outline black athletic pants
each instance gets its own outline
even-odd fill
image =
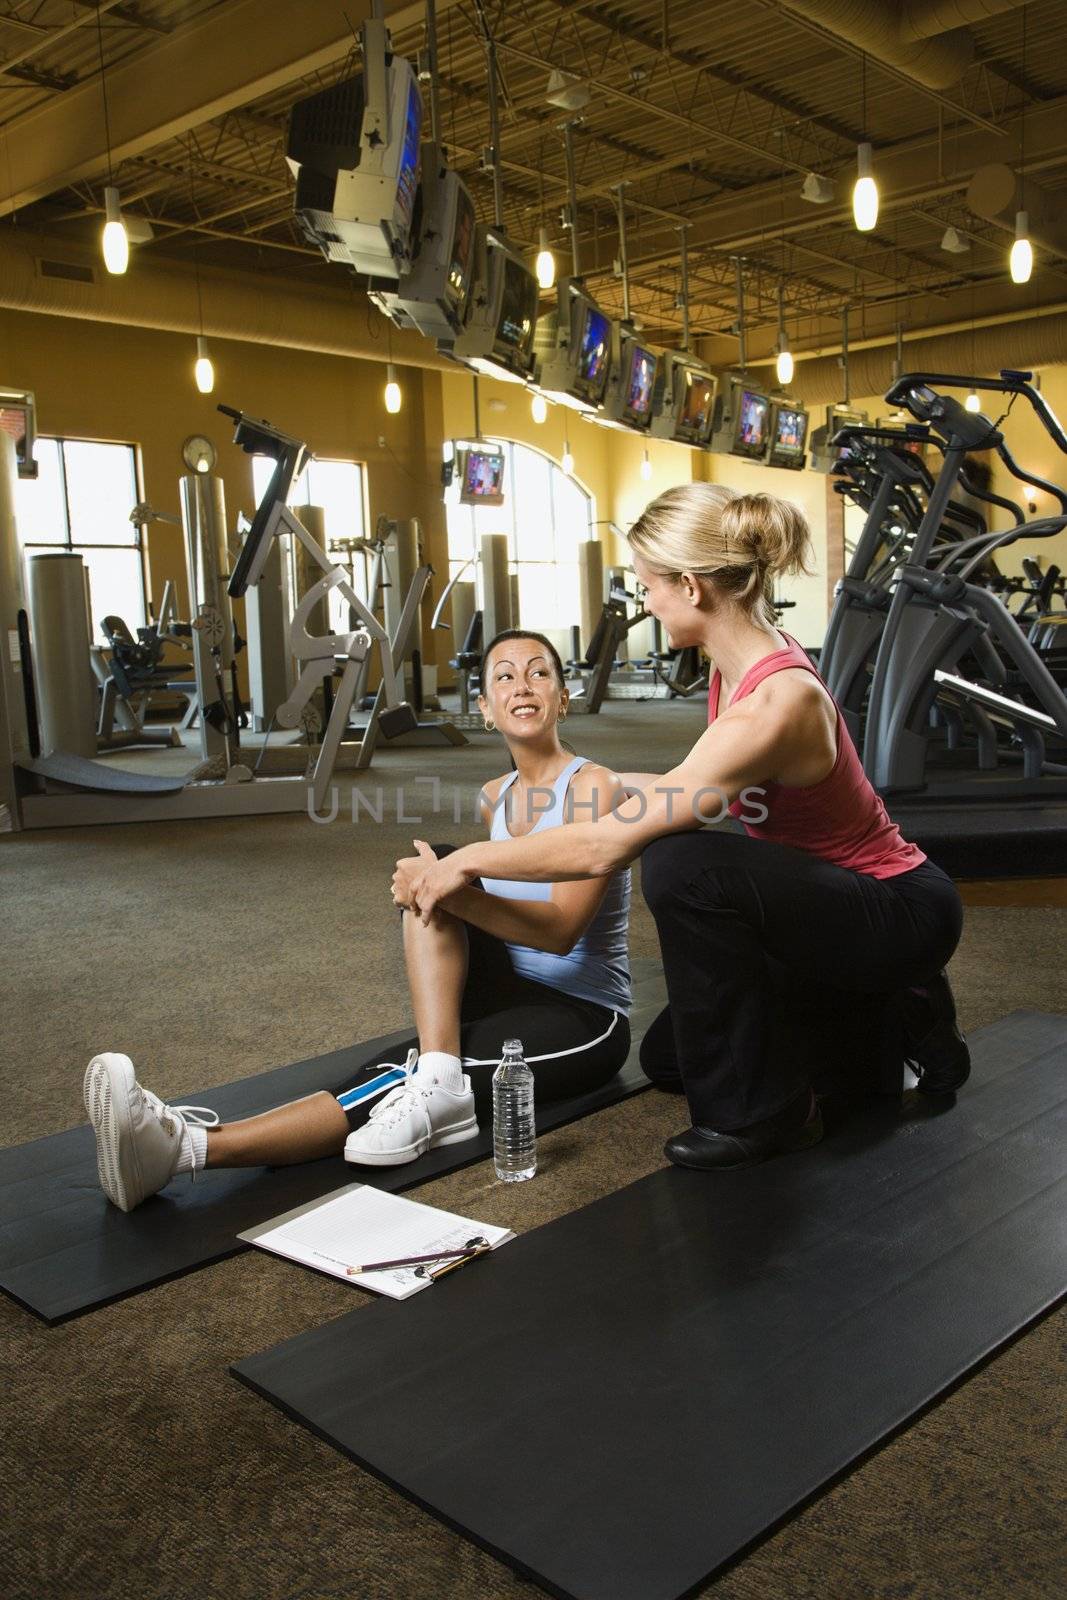
[[[934,977],[954,953],[962,927],[962,905],[952,880],[929,861],[895,878],[879,880],[825,862],[802,851],[728,832],[710,830],[656,839],[642,854],[642,889],[658,928],[669,1002],[642,1040],[641,1063],[648,1076],[663,1087],[684,1089],[694,1123],[726,1132],[775,1114],[811,1084],[817,1089],[890,1090],[901,1087],[904,1040],[896,1014],[900,991]]]
[[[461,1050],[465,1072],[469,1073],[478,1116],[491,1115],[491,1079],[503,1053],[504,1040],[520,1039],[534,1074],[535,1098],[538,1102],[583,1095],[607,1083],[623,1066],[630,1051],[630,1030],[626,1016],[597,1003],[565,994],[550,986],[515,973],[505,942],[467,923],[469,950],[468,973],[461,1004]],[[357,1079],[334,1091],[337,1095],[359,1088],[367,1093],[345,1110],[353,1129],[364,1124],[381,1095],[396,1085],[382,1072],[385,1064],[403,1064],[408,1048],[418,1048],[414,1033],[409,1040],[364,1066]],[[437,846],[439,857],[454,847]]]

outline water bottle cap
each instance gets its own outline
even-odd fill
[[[521,1040],[513,1039],[504,1041],[504,1050],[505,1054],[522,1053],[523,1048]]]

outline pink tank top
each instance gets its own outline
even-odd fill
[[[865,774],[839,708],[837,714],[837,753],[833,769],[823,780],[810,787],[785,786],[769,780],[760,785],[763,794],[750,791],[730,807],[730,814],[742,822],[749,836],[801,849],[835,864],[877,879],[895,877],[921,864],[927,857],[917,846],[905,841]],[[763,657],[744,676],[729,704],[735,705],[772,674],[790,668],[802,668],[819,677],[804,649],[785,634],[789,646]],[[716,669],[709,687],[709,725],[719,713],[721,674]],[[761,807],[768,813],[763,821],[747,820]]]

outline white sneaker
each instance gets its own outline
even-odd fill
[[[407,1080],[383,1098],[371,1113],[368,1122],[348,1136],[344,1152],[345,1160],[355,1164],[378,1166],[400,1165],[415,1160],[427,1150],[475,1138],[479,1132],[469,1076],[463,1075],[461,1090],[446,1088],[432,1076],[423,1077],[416,1069],[419,1052],[411,1050],[405,1066]]]
[[[217,1126],[220,1117],[204,1108],[168,1106],[137,1082],[131,1058],[119,1053],[104,1053],[93,1058],[85,1071],[83,1093],[86,1110],[96,1135],[98,1177],[107,1199],[126,1213],[165,1186],[176,1171],[187,1124]]]

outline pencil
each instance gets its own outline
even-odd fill
[[[435,1252],[431,1254],[376,1262],[347,1267],[347,1275],[357,1275],[374,1271],[419,1265],[456,1258],[463,1259],[479,1253],[487,1246],[481,1245],[475,1247],[463,1247]]]

